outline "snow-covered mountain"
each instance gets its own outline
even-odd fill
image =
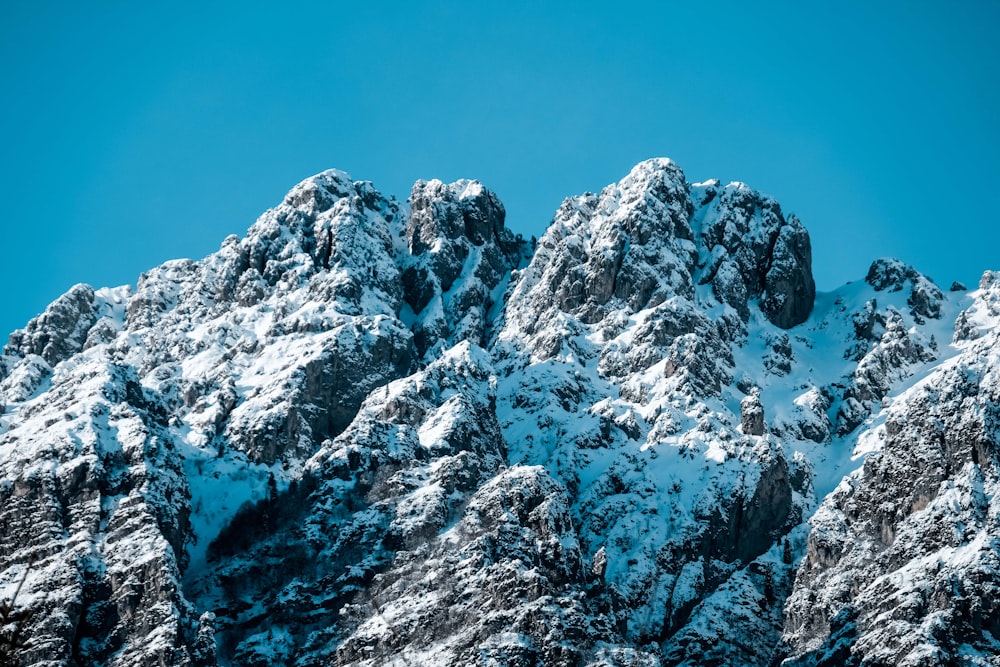
[[[956,284],[947,292],[899,260],[877,259],[865,278],[827,294],[814,290],[809,233],[775,201],[740,183],[689,183],[676,163],[659,158],[641,163],[617,184],[564,201],[541,240],[526,242],[506,229],[501,201],[477,181],[417,182],[405,205],[336,170],[305,180],[248,230],[202,261],[173,260],[141,276],[135,289],[76,286],[9,339],[0,362],[0,599],[13,597],[26,645],[10,649],[8,622],[0,646],[16,664],[33,665],[835,665],[1000,665],[1000,502],[997,498],[1000,426],[1000,275],[987,272],[975,292]]]

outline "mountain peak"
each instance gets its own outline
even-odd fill
[[[944,298],[942,290],[928,277],[898,259],[890,258],[879,258],[872,263],[864,280],[878,291],[900,291],[909,286],[908,304],[917,318],[929,318],[936,319],[941,317],[941,309]]]
[[[297,208],[309,208],[316,212],[320,212],[327,209],[336,201],[341,198],[353,193],[355,189],[355,184],[349,173],[336,169],[328,169],[302,181],[292,188],[285,196],[283,202],[289,206]]]
[[[172,260],[141,275],[135,289],[76,286],[11,338],[0,361],[0,601],[12,597],[29,646],[12,649],[22,663],[214,667],[237,664],[560,665],[827,664],[850,662],[987,664],[997,645],[998,564],[989,544],[997,542],[1000,274],[987,273],[976,292],[944,292],[899,260],[877,259],[865,280],[816,296],[808,232],[774,200],[741,183],[689,182],[674,161],[655,157],[598,192],[567,198],[534,248],[509,231],[500,198],[477,180],[417,180],[405,204],[336,169],[303,180],[249,228],[203,260]]]
[[[658,177],[665,177],[682,183],[686,181],[683,170],[675,161],[667,157],[653,157],[641,161],[632,167],[628,175],[624,178],[622,182],[629,182]]]

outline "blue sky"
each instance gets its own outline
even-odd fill
[[[416,178],[477,178],[501,195],[513,230],[539,236],[563,197],[602,188],[644,158],[668,155],[680,163],[692,182],[715,178],[743,181],[778,198],[785,210],[797,213],[812,234],[816,280],[822,290],[863,276],[871,259],[890,254],[913,264],[947,288],[953,279],[974,283],[985,268],[1000,268],[995,200],[1000,180],[1000,39],[1000,2],[757,3],[332,3],[63,3],[11,0],[0,5],[0,200],[2,215],[0,337],[24,323],[77,281],[99,286],[134,283],[139,273],[167,259],[208,255],[231,233],[240,234],[300,179],[334,166],[403,199]]]

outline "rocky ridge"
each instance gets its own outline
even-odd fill
[[[673,665],[736,664],[995,664],[996,563],[997,281],[989,272],[977,292],[942,291],[928,278],[897,260],[876,260],[865,279],[830,293],[815,293],[808,232],[773,200],[741,184],[689,183],[676,163],[659,158],[641,163],[616,185],[565,201],[534,250],[506,229],[500,199],[476,181],[418,181],[405,205],[336,170],[303,181],[249,229],[201,261],[174,260],[143,275],[134,289],[75,287],[9,340],[0,361],[0,598],[28,574],[17,602],[32,612],[22,664],[306,665],[321,664]]]

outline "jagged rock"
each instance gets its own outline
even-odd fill
[[[479,345],[484,344],[489,322],[488,315],[512,270],[519,266],[526,250],[523,242],[504,227],[505,210],[496,195],[477,182],[464,180],[448,185],[435,181],[418,181],[414,186],[410,198],[411,217],[405,231],[411,256],[402,275],[404,297],[415,318],[414,332],[418,354],[425,358],[430,358],[464,339]]]
[[[97,319],[94,290],[88,285],[78,284],[50,305],[43,314],[31,320],[25,328],[14,332],[4,350],[5,355],[25,356],[31,354],[41,356],[50,367],[83,349],[88,332]]]
[[[859,340],[866,341],[871,340],[875,324],[877,320],[877,300],[873,299],[866,302],[863,310],[856,313],[853,317],[854,331],[855,337]],[[880,323],[884,326],[884,321]]]
[[[764,277],[764,287],[761,300],[761,309],[768,318],[779,327],[787,329],[804,322],[811,313],[816,292],[811,270],[811,246],[808,234],[795,217],[791,217],[786,225],[781,228],[770,254],[770,267]]]
[[[743,398],[740,403],[741,413],[741,422],[740,427],[742,432],[747,435],[760,436],[764,434],[765,430],[764,408],[759,399],[759,394],[755,392]]]
[[[417,182],[406,207],[334,169],[304,180],[247,231],[202,260],[173,260],[142,275],[134,290],[75,288],[10,339],[0,367],[0,601],[27,572],[23,596],[33,642],[17,656],[25,664],[191,665],[724,665],[944,662],[973,662],[996,652],[996,506],[999,274],[986,273],[973,306],[958,315],[959,293],[944,293],[913,269],[892,259],[875,262],[868,277],[815,301],[808,234],[771,199],[741,184],[689,183],[676,163],[658,158],[639,164],[617,184],[563,202],[545,236],[528,245],[505,229],[503,204],[477,181]]]
[[[879,291],[885,290],[898,291],[902,290],[906,283],[910,283],[910,294],[907,302],[914,316],[918,318],[923,317],[936,319],[941,317],[941,306],[944,296],[940,289],[928,278],[917,271],[912,267],[894,259],[881,258],[872,263],[865,280]]]
[[[881,258],[876,260],[871,264],[865,279],[870,284],[878,291],[888,290],[897,291],[902,289],[909,276],[911,268],[898,260],[890,258]]]
[[[905,393],[890,410],[884,428],[879,431],[880,447],[854,476],[844,482],[815,515],[807,559],[802,563],[788,607],[785,641],[794,664],[847,664],[865,661],[887,664],[990,664],[988,656],[997,655],[997,600],[1000,562],[990,544],[996,532],[998,472],[999,381],[995,328],[987,338],[965,342],[956,361],[934,371],[924,382]],[[988,308],[985,302],[996,296],[983,295],[971,309],[977,316]]]
[[[2,490],[0,552],[14,569],[30,566],[26,586],[43,605],[44,613],[35,613],[30,630],[32,641],[24,657],[28,662],[90,662],[119,665],[161,659],[172,665],[181,659],[188,636],[181,620],[186,608],[178,588],[179,571],[185,564],[184,542],[188,531],[187,482],[163,440],[163,430],[155,412],[151,412],[133,373],[124,368],[83,363],[73,370],[64,387],[74,386],[72,380],[90,382],[99,392],[78,395],[73,391],[51,391],[32,420],[47,442],[76,442],[76,447],[33,449],[31,431],[21,433],[28,441],[5,458],[6,470],[19,469],[21,474],[4,476],[14,482]],[[3,445],[11,445],[9,434],[3,437]]]
[[[696,255],[688,220],[691,210],[687,184],[680,169],[668,160],[640,163],[622,182],[604,189],[600,196],[589,194],[564,201],[547,233],[541,238],[531,265],[519,273],[514,293],[521,294],[521,306],[533,309],[517,319],[525,325],[528,336],[534,334],[541,325],[559,317],[559,313],[571,314],[588,325],[599,322],[611,311],[624,305],[634,311],[656,306],[669,295],[694,296],[690,276]]]
[[[12,363],[13,369],[8,371],[0,386],[6,401],[13,403],[21,402],[30,398],[52,372],[52,368],[41,356],[29,354]]]
[[[785,376],[791,372],[794,359],[792,345],[788,336],[784,332],[766,336],[767,350],[764,360],[764,366],[768,371],[777,376]]]
[[[931,341],[908,331],[899,312],[891,309],[885,321],[885,331],[876,345],[860,359],[849,384],[843,394],[843,400],[837,414],[839,434],[844,435],[854,430],[870,412],[873,403],[882,399],[892,386],[911,373],[916,365],[934,360],[937,356]]]
[[[785,218],[778,203],[738,182],[720,189],[715,181],[707,183],[703,201],[708,202],[710,212],[703,218],[700,242],[705,272],[700,282],[711,283],[716,297],[735,308],[745,320],[749,315],[748,300],[759,297],[761,310],[767,318],[781,328],[789,328],[805,321],[812,310],[816,287],[811,272],[811,247],[808,233],[794,216]]]

